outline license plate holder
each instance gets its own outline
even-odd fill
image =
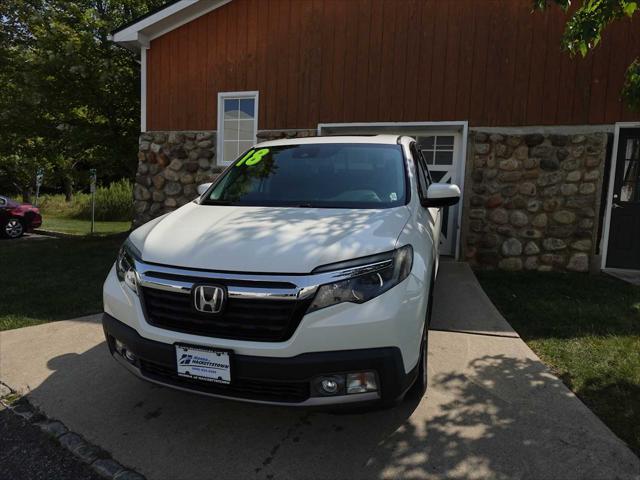
[[[191,379],[215,383],[226,384],[231,384],[231,369],[232,351],[208,347],[179,344],[175,344],[176,360],[176,371],[178,376]]]

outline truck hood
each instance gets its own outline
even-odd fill
[[[190,203],[172,213],[143,226],[131,234],[131,240],[141,252],[143,261],[179,267],[243,272],[288,273],[308,273],[318,266],[391,250],[395,248],[397,240],[409,217],[408,207],[379,210],[328,209],[306,208],[214,206]]]

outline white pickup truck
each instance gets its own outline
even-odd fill
[[[361,403],[395,404],[413,385],[423,392],[426,387],[426,349],[433,288],[438,266],[438,249],[442,207],[457,203],[461,192],[456,185],[434,183],[413,138],[394,135],[325,137],[272,141],[259,144],[243,154],[213,184],[199,186],[199,198],[173,212],[153,220],[130,233],[104,285],[104,329],[110,351],[119,362],[142,379],[166,386],[224,398],[283,405],[310,406]]]

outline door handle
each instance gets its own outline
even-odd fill
[[[616,203],[614,203],[612,204],[613,208],[623,208],[623,206]]]

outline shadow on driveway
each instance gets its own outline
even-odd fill
[[[412,394],[396,409],[355,414],[269,407],[230,402],[176,391],[143,382],[129,374],[110,357],[104,341],[81,354],[62,354],[48,360],[47,367],[53,371],[29,396],[51,416],[62,420],[71,429],[111,452],[117,460],[153,479],[206,478],[478,478],[632,478],[640,472],[638,460],[535,358],[513,357],[506,343],[515,339],[489,339],[504,343],[505,353],[476,356],[469,342],[476,345],[483,340],[476,335],[431,332],[430,345],[430,387],[424,400]]]

